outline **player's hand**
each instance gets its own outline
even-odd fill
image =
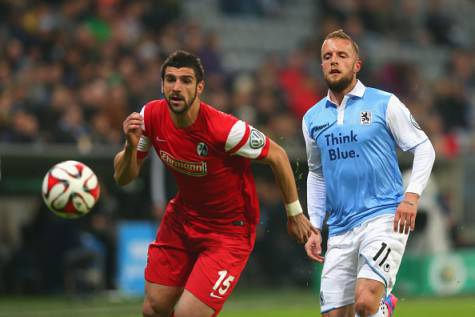
[[[309,258],[317,262],[322,263],[324,262],[324,258],[322,255],[322,248],[321,246],[322,242],[322,238],[320,230],[316,229],[316,232],[312,232],[310,236],[305,244],[305,250]]]
[[[416,193],[407,193],[397,208],[393,223],[393,228],[395,232],[407,234],[415,229],[415,224],[419,197]]]
[[[306,216],[302,213],[295,216],[287,216],[287,228],[289,235],[296,239],[300,243],[305,243],[310,236],[313,231],[314,233],[317,229],[314,228]]]
[[[143,119],[141,115],[137,112],[133,112],[124,120],[123,125],[123,131],[126,136],[127,146],[135,149],[137,146],[142,135],[142,131]]]

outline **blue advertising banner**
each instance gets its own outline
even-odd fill
[[[147,259],[147,255],[148,245],[154,240],[157,227],[155,223],[143,221],[127,221],[119,223],[118,229],[118,283],[120,291],[127,295],[134,295],[139,296],[144,294],[144,271]]]

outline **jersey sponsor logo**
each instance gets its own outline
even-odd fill
[[[332,133],[324,135],[325,140],[328,147],[332,146],[328,150],[329,157],[331,161],[342,159],[350,159],[360,157],[355,150],[347,150],[341,149],[338,145],[346,144],[351,143],[358,143],[358,136],[352,129],[349,134],[344,134],[340,133],[336,134]]]
[[[360,124],[364,125],[368,125],[371,124],[372,118],[372,113],[368,111],[362,111],[360,114]]]
[[[411,122],[414,127],[420,130],[422,130],[421,128],[411,113],[410,118]]]
[[[265,144],[265,135],[256,129],[252,128],[250,134],[249,143],[251,148],[253,149],[257,149],[262,148]]]
[[[199,177],[207,175],[207,163],[203,161],[197,162],[192,162],[180,160],[177,159],[170,154],[160,149],[160,157],[163,162],[168,166],[173,169],[181,173],[186,174],[192,176]]]
[[[206,144],[202,142],[200,142],[197,144],[196,151],[197,149],[197,154],[201,156],[208,156],[208,148]]]

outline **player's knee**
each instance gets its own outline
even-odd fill
[[[355,312],[356,312],[358,316],[363,317],[370,316],[374,315],[377,311],[379,307],[377,303],[375,306],[373,298],[368,294],[366,295],[359,296],[356,300],[355,305]]]
[[[201,307],[194,305],[177,305],[177,306],[174,312],[174,316],[177,317],[210,317],[214,315],[214,311],[211,308],[207,307]]]
[[[171,315],[173,307],[168,307],[170,306],[163,303],[162,303],[158,300],[150,297],[146,297],[143,304],[142,311],[143,317],[168,317]]]

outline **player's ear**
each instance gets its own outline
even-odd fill
[[[359,72],[361,69],[363,62],[360,58],[358,58],[354,65],[354,69],[353,70],[355,74]]]
[[[198,94],[201,94],[203,92],[205,85],[205,83],[203,79],[202,81],[200,81],[197,85],[197,90]]]

